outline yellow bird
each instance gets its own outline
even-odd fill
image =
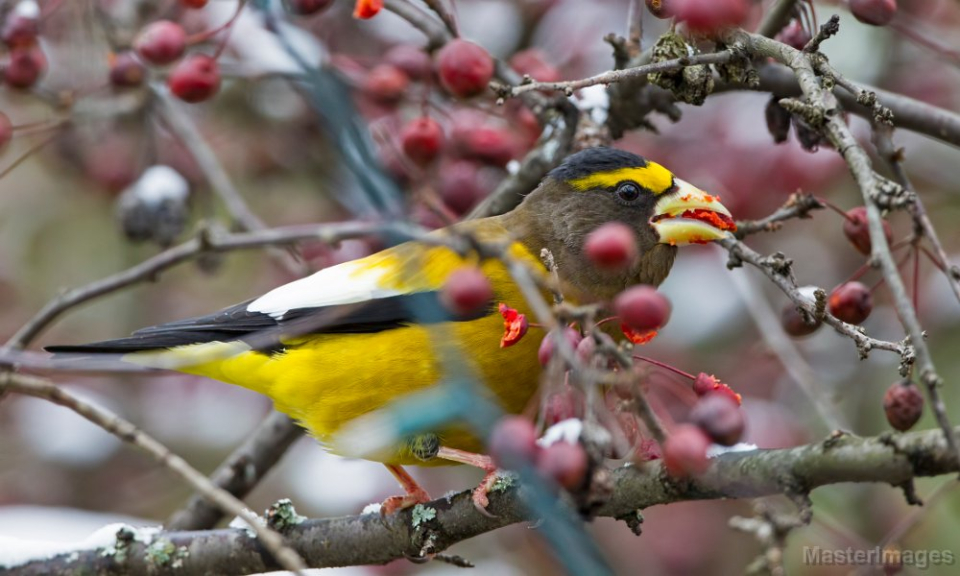
[[[402,396],[430,388],[442,377],[435,339],[439,329],[445,343],[458,347],[496,403],[509,413],[521,413],[539,386],[538,338],[524,338],[508,348],[499,346],[505,323],[493,306],[464,317],[450,313],[438,299],[448,275],[466,265],[478,265],[491,283],[495,299],[530,315],[527,303],[502,261],[459,255],[450,248],[410,241],[361,259],[333,266],[275,289],[262,296],[210,315],[137,330],[131,337],[84,345],[51,346],[52,353],[122,353],[127,361],[151,365],[156,358],[180,352],[191,359],[213,351],[213,359],[178,369],[251,389],[272,398],[277,409],[292,417],[329,449],[336,434],[355,419],[379,409]],[[503,215],[459,223],[434,234],[467,233],[482,241],[509,242],[510,255],[542,270],[541,249],[548,248],[556,260],[566,298],[575,303],[608,300],[627,287],[639,283],[657,286],[668,276],[678,245],[718,240],[735,227],[728,211],[716,198],[679,179],[662,166],[622,150],[599,146],[571,155],[533,190],[515,210]],[[490,460],[477,454],[483,451],[482,441],[463,428],[453,427],[435,431],[434,446],[425,449],[416,438],[363,457],[385,463],[408,493],[384,502],[388,512],[430,499],[400,466],[458,462],[482,466],[492,475]],[[615,220],[629,225],[637,236],[639,257],[629,266],[612,272],[595,267],[582,251],[586,236],[600,225]],[[262,335],[271,331],[299,334],[264,344]],[[486,500],[482,484],[474,499],[481,506]]]

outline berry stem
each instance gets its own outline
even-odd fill
[[[229,38],[229,34],[232,30],[232,26],[239,16],[246,5],[246,0],[239,0],[235,13],[223,24],[215,28],[192,35],[187,38],[185,44],[190,46],[201,43],[211,38],[222,31],[227,29],[227,33],[214,55],[215,59],[219,57]]]
[[[40,142],[26,151],[22,155],[15,159],[12,163],[2,170],[0,170],[0,179],[2,179],[33,154],[52,142],[55,138],[57,134],[51,134]]]
[[[667,370],[694,381],[696,377],[686,372],[672,366],[648,357],[637,355],[633,355],[633,359],[641,360]]]
[[[816,200],[836,212],[840,215],[846,220],[852,222],[856,221],[851,217],[845,211],[826,199],[821,197],[816,197]]]
[[[918,244],[914,244],[913,249],[913,305],[915,314],[919,315],[919,285],[920,263],[920,252]]]

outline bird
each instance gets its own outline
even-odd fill
[[[196,359],[175,369],[240,386],[265,395],[329,450],[337,454],[336,436],[359,418],[382,408],[403,396],[435,387],[443,375],[434,332],[441,329],[445,342],[454,344],[481,380],[485,393],[507,413],[521,413],[539,387],[538,338],[522,338],[510,346],[500,346],[505,322],[492,303],[466,314],[452,313],[441,300],[446,278],[463,267],[477,267],[488,278],[495,300],[529,316],[531,308],[502,260],[455,251],[441,240],[466,235],[480,242],[502,242],[511,257],[545,273],[541,252],[546,248],[552,254],[565,299],[573,303],[605,302],[636,283],[657,286],[668,276],[679,246],[721,239],[736,228],[729,211],[715,197],[679,178],[659,164],[627,151],[610,147],[592,147],[569,155],[509,213],[459,222],[430,233],[439,242],[407,241],[363,258],[338,264],[213,314],[166,323],[136,331],[129,337],[87,344],[50,346],[45,349],[56,354],[122,354],[122,360],[157,367],[155,359],[179,352]],[[384,463],[406,492],[383,501],[386,514],[430,499],[402,466],[465,463],[483,468],[488,474],[474,492],[474,503],[483,509],[496,467],[483,453],[483,440],[466,427],[448,425],[429,434],[401,440],[363,458]],[[590,232],[609,222],[625,223],[635,233],[639,255],[628,265],[615,271],[596,267],[583,250]]]

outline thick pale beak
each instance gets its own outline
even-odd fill
[[[703,244],[726,237],[728,233],[736,230],[736,226],[729,211],[722,205],[717,197],[712,196],[684,181],[675,178],[676,190],[667,194],[656,203],[653,217],[650,222],[659,235],[659,242],[670,245]]]

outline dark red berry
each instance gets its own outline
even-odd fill
[[[678,21],[685,22],[690,29],[697,32],[706,33],[712,32],[720,28],[739,25],[745,20],[748,12],[748,6],[746,0],[671,0],[670,7]]]
[[[593,231],[587,236],[584,246],[584,251],[592,263],[601,268],[616,270],[630,266],[636,261],[638,254],[636,235],[632,228],[622,222],[609,222],[602,225]]]
[[[691,422],[702,429],[709,436],[713,442],[730,447],[740,441],[744,428],[744,420],[743,415],[738,404],[727,395],[720,392],[710,392],[698,400],[691,411],[690,416]]]
[[[812,334],[823,324],[819,319],[810,324],[806,322],[804,317],[798,310],[795,304],[789,303],[784,306],[781,316],[782,327],[790,335],[796,337],[800,337]]]
[[[897,11],[897,4],[896,0],[850,0],[849,4],[851,13],[860,21],[867,24],[877,26],[885,26],[892,20]]]
[[[853,281],[842,284],[834,289],[829,296],[828,303],[830,313],[842,321],[854,324],[860,324],[869,317],[873,307],[873,299],[869,288],[860,282]]]
[[[511,415],[502,418],[496,423],[488,440],[488,452],[498,466],[513,466],[525,462],[530,463],[534,462],[540,450],[536,442],[537,437],[534,425],[528,420],[520,416]]]
[[[111,60],[109,76],[111,84],[117,87],[130,87],[142,85],[146,77],[146,70],[144,66],[133,52],[127,51],[116,54]]]
[[[891,426],[900,431],[906,431],[913,427],[922,415],[924,402],[923,396],[917,387],[908,380],[893,383],[884,394],[883,405],[886,417]]]
[[[220,75],[218,63],[213,57],[203,54],[194,54],[184,59],[175,66],[168,77],[167,83],[172,93],[183,101],[190,103],[196,103],[204,101],[212,97],[218,92],[220,85]]]
[[[780,41],[798,50],[802,50],[812,38],[810,32],[806,30],[799,20],[794,19],[775,37]]]
[[[843,231],[848,239],[858,251],[865,255],[871,255],[872,243],[870,238],[867,211],[866,207],[862,206],[858,206],[846,212],[846,217],[843,223]],[[893,240],[893,234],[889,223],[883,219],[883,228],[888,246]]]
[[[180,3],[185,7],[194,9],[198,9],[202,8],[206,6],[209,0],[180,0]]]
[[[614,302],[614,308],[621,321],[633,329],[641,332],[659,329],[666,324],[669,319],[671,311],[671,306],[668,300],[653,287],[640,285],[628,289],[617,296]]]
[[[444,139],[443,131],[439,123],[428,117],[422,117],[414,120],[403,127],[400,137],[403,151],[415,163],[422,166],[429,164],[439,155]]]
[[[779,104],[779,97],[773,96],[768,102],[765,109],[765,118],[768,130],[772,137],[775,143],[779,144],[784,142],[788,139],[791,122],[791,114]]]
[[[315,14],[327,8],[333,4],[333,0],[286,0],[284,3],[290,13],[300,16],[307,16]]]
[[[394,105],[402,99],[409,85],[409,78],[404,72],[395,66],[388,64],[379,64],[369,71],[364,81],[364,92],[378,103],[386,105]]]
[[[13,124],[7,115],[0,111],[0,152],[2,152],[8,143],[12,140],[13,134]]]
[[[688,424],[681,424],[674,429],[663,445],[663,463],[669,475],[676,477],[681,477],[703,473],[708,469],[709,465],[707,451],[712,441],[699,427]]]
[[[160,20],[147,25],[134,40],[133,47],[137,54],[146,62],[156,65],[167,65],[179,59],[184,53],[186,46],[186,34],[184,30],[179,24],[166,20]]]
[[[521,75],[528,75],[533,79],[540,82],[555,82],[560,80],[560,71],[554,66],[547,63],[546,58],[542,51],[535,49],[528,49],[517,53],[512,56],[509,62],[511,66]]]
[[[9,61],[4,71],[4,80],[12,87],[24,89],[32,87],[39,79],[45,71],[47,66],[46,58],[38,46],[30,46],[13,49],[9,55]]]
[[[814,152],[818,151],[820,145],[825,143],[823,136],[802,119],[796,116],[792,116],[792,122],[796,139],[804,150],[808,152]]]
[[[494,64],[492,59],[485,49],[471,42],[460,39],[454,39],[439,50],[436,57],[437,67],[441,83],[447,91],[456,96],[463,98],[475,96],[485,91],[493,75],[494,69]]]
[[[566,490],[574,490],[583,485],[589,464],[589,460],[583,447],[578,443],[561,442],[554,443],[542,450],[536,462],[536,467],[542,475],[555,481]]]
[[[553,355],[556,345],[554,333],[550,332],[544,336],[538,351],[538,359],[541,365],[546,366],[549,362]],[[577,348],[583,338],[578,330],[567,326],[563,331],[564,337],[573,349]]]
[[[421,81],[425,81],[429,79],[433,72],[433,68],[431,59],[428,53],[423,49],[410,44],[399,44],[388,50],[384,57],[384,61],[400,69],[411,79]]]
[[[463,215],[473,208],[488,191],[483,185],[479,167],[476,163],[465,160],[460,160],[452,162],[445,163],[440,170],[438,187],[440,196],[446,205],[458,215]]]
[[[440,300],[449,310],[459,315],[466,316],[475,313],[491,302],[494,296],[492,287],[488,278],[478,267],[466,266],[456,270],[449,275],[441,291]]]

